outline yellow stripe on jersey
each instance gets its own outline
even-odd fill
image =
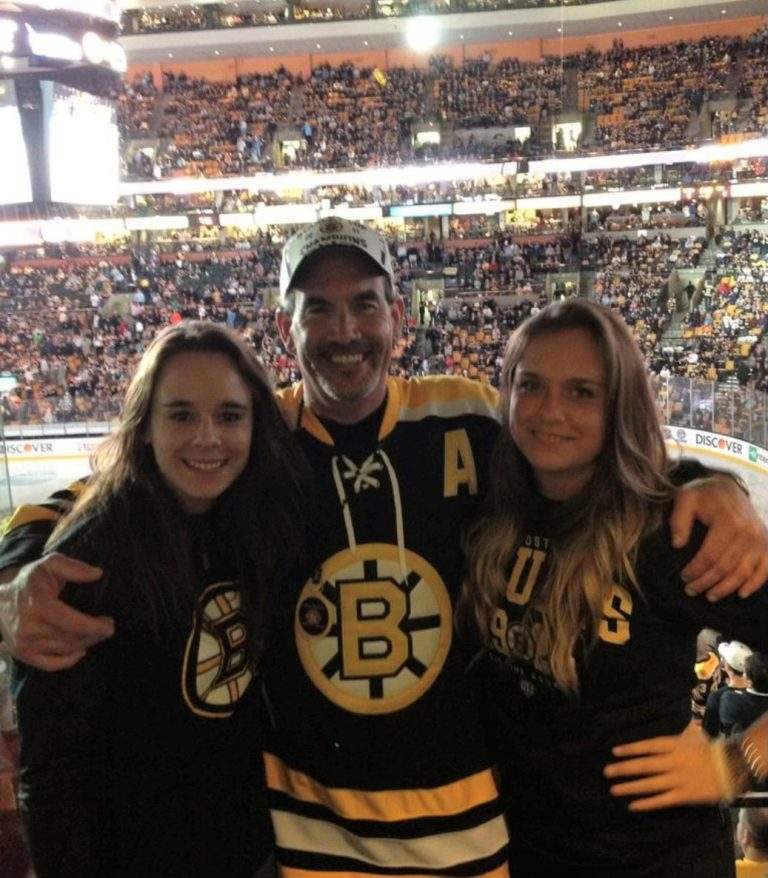
[[[309,433],[326,444],[333,445],[333,440],[314,412],[304,403],[304,394],[303,381],[287,388],[283,388],[277,391],[276,396],[279,408],[290,430],[294,432],[303,427]]]
[[[432,416],[449,418],[464,415],[479,415],[495,420],[500,418],[498,392],[488,384],[454,376],[430,376],[422,378],[405,379],[390,377],[387,382],[387,402],[379,433],[379,439],[383,439],[394,429],[398,422],[414,422]],[[315,414],[306,404],[303,398],[304,387],[302,383],[277,391],[277,400],[283,416],[292,431],[301,427],[324,443],[333,445],[332,438]]]
[[[287,866],[280,866],[280,872],[281,878],[318,878],[319,872]],[[372,873],[368,872],[348,871],[333,871],[323,870],[322,874],[323,878],[372,878]],[[506,863],[488,872],[479,873],[472,878],[507,878],[510,871]],[[425,873],[399,873],[397,878],[426,878]],[[435,878],[434,874],[430,874],[428,878]]]
[[[392,404],[397,396],[397,405],[388,405],[380,432],[380,439],[393,429],[397,422],[415,422],[430,416],[449,418],[465,415],[478,415],[499,421],[499,397],[497,391],[489,385],[454,376],[432,376],[407,380],[390,378],[388,383],[389,399]]]
[[[418,873],[419,869],[447,869],[484,857],[496,855],[506,844],[508,838],[504,818],[500,815],[478,826],[468,829],[410,838],[362,837],[330,822],[281,811],[272,810],[272,822],[278,847],[334,857],[351,858],[380,868],[395,869],[408,868]]]
[[[324,806],[340,817],[352,820],[394,821],[455,815],[494,801],[498,798],[497,786],[489,769],[443,786],[433,788],[377,791],[326,787],[311,777],[291,768],[273,754],[264,752],[267,787],[301,801]]]
[[[60,511],[41,506],[28,505],[18,507],[7,524],[5,530],[6,533],[30,523],[34,523],[42,521],[57,521],[61,518],[63,513]]]
[[[60,492],[43,505],[23,505],[17,508],[3,530],[6,535],[16,528],[32,523],[46,521],[57,521],[67,513],[78,497],[85,489],[87,483],[85,479],[80,479],[69,485],[65,490]]]

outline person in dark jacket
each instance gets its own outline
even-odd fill
[[[270,606],[286,575],[282,558],[300,554],[302,546],[302,460],[280,416],[265,375],[253,352],[232,333],[212,324],[190,323],[168,328],[149,346],[129,387],[119,427],[95,454],[94,473],[65,519],[58,524],[46,545],[73,574],[89,569],[99,582],[65,586],[65,598],[72,607],[115,619],[115,636],[93,648],[75,667],[51,675],[19,663],[15,680],[20,736],[20,803],[37,878],[94,878],[104,876],[252,876],[273,848],[263,796],[262,739],[264,728],[258,694],[258,661],[270,634]]]

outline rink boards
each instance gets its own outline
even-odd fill
[[[39,501],[54,491],[89,473],[89,457],[100,441],[100,436],[74,437],[69,436],[26,439],[12,439],[0,444],[0,455],[7,453],[7,458],[0,456],[0,482],[5,481],[5,458],[7,463],[11,494],[11,506]],[[729,469],[739,475],[746,483],[756,504],[764,516],[768,519],[768,451],[743,440],[708,432],[673,426],[664,428],[672,457],[682,455],[695,457],[710,467]],[[3,490],[0,494],[0,511],[7,512],[7,492]]]

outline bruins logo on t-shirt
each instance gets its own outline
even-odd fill
[[[253,670],[248,660],[246,647],[247,629],[241,607],[241,595],[238,584],[224,581],[207,587],[199,598],[195,612],[193,629],[187,641],[182,671],[182,690],[185,701],[194,713],[208,717],[226,717],[232,714],[235,706],[245,692],[253,677]]]
[[[441,670],[450,646],[452,634],[452,615],[449,596],[441,577],[431,565],[415,553],[405,549],[406,571],[403,577],[397,546],[383,544],[366,544],[337,553],[324,563],[317,576],[306,583],[299,598],[295,618],[295,633],[298,650],[304,669],[320,691],[335,704],[353,713],[384,714],[407,707],[427,691]]]

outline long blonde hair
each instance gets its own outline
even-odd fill
[[[459,623],[475,625],[485,643],[490,643],[497,612],[503,605],[516,550],[529,531],[531,517],[542,503],[535,489],[531,468],[511,437],[508,421],[514,373],[529,343],[539,336],[578,328],[587,331],[599,349],[606,377],[605,444],[589,484],[579,495],[558,508],[549,538],[549,557],[545,581],[528,605],[524,623],[530,631],[536,625],[537,661],[544,661],[559,687],[575,693],[579,687],[575,658],[579,642],[589,648],[595,641],[614,582],[637,589],[634,567],[634,554],[641,537],[661,523],[663,504],[670,499],[671,486],[666,477],[667,454],[642,355],[626,324],[617,314],[587,300],[574,299],[551,304],[519,327],[509,340],[502,371],[501,392],[503,428],[492,458],[487,512],[469,533],[467,548],[468,570],[459,606]]]

